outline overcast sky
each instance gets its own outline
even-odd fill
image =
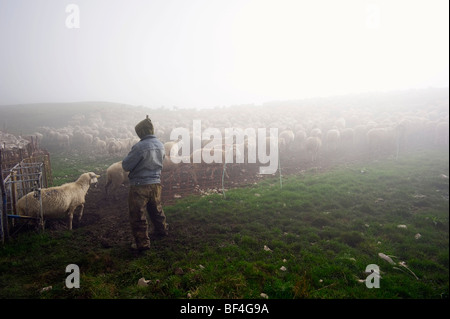
[[[449,0],[389,0],[385,1],[353,0],[105,0],[0,0],[0,104],[52,102],[107,101],[154,107],[208,107],[353,93],[413,88],[449,87]]]

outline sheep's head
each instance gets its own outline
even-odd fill
[[[101,176],[99,175],[98,175],[92,172],[87,173],[89,174],[90,180],[90,184],[94,184],[94,187],[97,187],[98,179]]]

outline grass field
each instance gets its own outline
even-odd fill
[[[0,248],[0,298],[145,298],[160,299],[189,298],[196,299],[261,298],[262,292],[271,299],[314,298],[390,299],[405,298],[449,298],[449,164],[448,151],[413,152],[396,160],[386,159],[357,164],[341,165],[324,172],[307,171],[301,174],[284,177],[282,190],[277,178],[268,178],[251,187],[227,190],[226,199],[220,194],[184,198],[169,206],[164,207],[171,229],[170,237],[152,241],[152,249],[144,254],[137,256],[124,246],[103,247],[86,239],[87,233],[95,230],[95,225],[68,231],[25,232]],[[364,271],[369,264],[377,264],[381,270],[380,288],[367,289],[364,281],[368,275]],[[65,267],[69,264],[78,264],[81,274],[79,289],[67,289]],[[54,176],[62,178],[66,175],[63,158],[53,159]],[[391,256],[396,264],[392,265],[380,257],[379,252]],[[136,285],[141,277],[151,281],[144,288]],[[42,292],[41,289],[49,286],[53,288]],[[107,167],[98,163],[99,170]],[[399,265],[404,261],[408,268]]]

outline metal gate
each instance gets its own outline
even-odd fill
[[[9,237],[9,223],[11,219],[29,219],[38,220],[43,230],[44,223],[42,206],[41,189],[46,188],[49,180],[49,178],[46,167],[46,159],[36,162],[34,158],[30,158],[22,161],[10,169],[3,172],[3,176],[7,177],[3,180],[2,191],[2,200],[3,204],[1,208],[2,211],[0,219],[0,232],[2,243]],[[39,217],[31,217],[19,216],[18,214],[16,205],[18,200],[30,192],[34,192],[34,196],[39,200],[40,206],[40,213]]]

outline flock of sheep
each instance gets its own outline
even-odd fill
[[[30,143],[27,139],[20,137],[16,137],[15,135],[0,131],[0,149],[3,149],[7,151],[9,150],[20,149],[24,149]]]
[[[74,151],[104,155],[126,155],[138,139],[133,128],[148,112],[154,124],[157,137],[164,142],[170,142],[170,134],[174,128],[181,127],[192,130],[193,120],[201,120],[202,130],[209,128],[217,128],[223,132],[226,128],[278,128],[280,152],[306,156],[314,162],[320,155],[339,152],[363,151],[371,153],[390,152],[395,155],[403,149],[420,145],[448,145],[448,100],[428,99],[421,104],[403,105],[408,102],[399,103],[391,102],[392,106],[377,107],[377,101],[370,103],[370,98],[365,98],[359,107],[355,101],[335,103],[331,100],[314,100],[284,105],[275,103],[261,106],[247,106],[194,110],[179,109],[175,110],[161,109],[152,110],[139,107],[127,107],[110,110],[104,107],[88,114],[79,114],[66,121],[67,125],[60,127],[41,127],[33,135],[37,137],[43,147],[53,151],[57,150]]]
[[[282,162],[300,166],[305,163],[314,163],[335,158],[342,160],[355,157],[372,158],[379,156],[389,156],[396,158],[411,149],[435,147],[449,147],[448,95],[435,97],[395,99],[380,100],[367,98],[359,100],[324,99],[287,103],[271,103],[261,106],[248,106],[195,110],[177,109],[173,110],[163,109],[151,110],[140,107],[130,107],[115,110],[113,115],[105,108],[89,115],[81,115],[71,118],[68,125],[60,128],[42,127],[34,135],[38,137],[43,146],[53,150],[57,148],[70,152],[86,152],[91,154],[124,156],[138,140],[133,128],[148,113],[154,124],[156,136],[165,144],[166,152],[162,177],[166,179],[173,176],[180,176],[182,168],[190,173],[195,185],[198,181],[195,174],[199,172],[203,174],[213,168],[210,178],[215,175],[214,168],[220,169],[222,175],[223,163],[219,165],[202,163],[193,164],[192,160],[178,164],[171,160],[171,154],[181,154],[183,146],[178,140],[171,140],[171,133],[174,128],[180,127],[187,128],[192,133],[193,120],[201,120],[202,132],[207,128],[217,128],[221,133],[227,128],[278,128],[279,157]],[[106,192],[113,193],[127,178],[127,174],[122,170],[120,162],[113,162],[106,174]],[[239,172],[254,172],[247,168],[252,165],[245,162],[237,164]],[[60,204],[60,211],[68,210],[73,213],[73,205]],[[57,196],[59,191],[43,193],[43,201],[53,195]],[[203,148],[210,142],[210,136],[203,136],[201,143]],[[244,152],[248,153],[247,138],[244,142]],[[191,134],[190,145],[192,151],[193,139]],[[81,200],[75,202],[81,205],[85,202]],[[232,171],[232,164],[226,171]]]
[[[34,134],[45,148],[52,150],[62,150],[64,151],[77,150],[81,152],[94,152],[99,155],[110,155],[123,154],[129,151],[132,145],[140,140],[132,132],[132,125],[130,130],[125,127],[121,130],[117,130],[101,126],[103,122],[86,125],[68,126],[61,128],[42,127]]]

